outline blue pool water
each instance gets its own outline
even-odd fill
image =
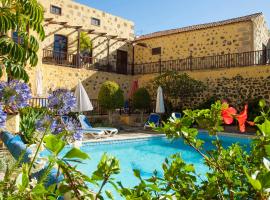
[[[91,175],[96,168],[101,157],[105,152],[110,155],[117,157],[120,161],[121,173],[115,176],[115,179],[122,182],[124,186],[130,187],[135,185],[138,181],[133,175],[133,169],[139,169],[143,178],[150,178],[154,170],[157,170],[158,174],[162,174],[162,170],[161,165],[166,157],[176,153],[180,153],[183,159],[188,163],[194,164],[196,171],[204,176],[208,169],[203,163],[201,156],[191,148],[184,144],[182,140],[180,139],[173,141],[168,140],[164,137],[152,137],[154,138],[144,139],[111,142],[89,143],[86,144],[81,147],[82,150],[90,155],[91,159],[86,161],[78,166],[79,170],[88,175]],[[224,136],[220,136],[223,146],[226,147],[237,142],[248,147],[250,143],[250,140],[246,138],[241,138]],[[214,138],[203,133],[200,133],[199,137],[205,141],[205,148],[208,149],[214,148],[211,142]],[[113,187],[109,186],[106,189],[113,191]]]

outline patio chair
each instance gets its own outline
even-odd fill
[[[89,128],[85,129],[83,126],[82,128],[78,130],[82,133],[84,134],[82,135],[89,135],[95,139],[101,139],[107,137],[105,133],[105,131],[95,128]],[[63,123],[65,124],[69,122],[68,121],[70,117],[66,116],[62,116],[61,118]]]
[[[147,121],[144,125],[144,129],[148,128],[146,127],[151,127],[150,124],[154,124],[156,128],[157,127],[158,127],[160,123],[160,115],[159,115],[155,113],[151,113],[150,116],[149,116]]]
[[[0,132],[0,138],[3,142],[11,154],[16,160],[21,159],[20,164],[26,163],[30,163],[31,161],[29,157],[29,155],[33,152],[28,148],[27,147],[25,143],[24,143],[19,135],[13,135],[6,131],[2,131],[4,132]],[[48,187],[52,185],[60,183],[63,179],[64,178],[62,174],[61,173],[59,174],[58,170],[54,168],[53,168],[47,176],[47,178],[44,183],[45,187]],[[47,171],[47,167],[45,166],[44,168],[39,171],[32,174],[31,173],[31,177],[35,178],[38,180],[42,179],[44,175],[44,173],[48,173]]]
[[[172,114],[172,118],[173,117],[177,119],[180,119],[182,116],[182,114],[177,112],[173,112]]]
[[[91,123],[90,122],[86,116],[84,115],[79,115],[79,117],[78,118],[81,124],[83,130],[95,129],[97,130],[104,131],[106,135],[111,136],[113,136],[117,134],[118,133],[118,129],[114,128],[106,127],[92,127]]]

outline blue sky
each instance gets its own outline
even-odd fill
[[[157,31],[204,23],[216,21],[246,15],[257,12],[263,12],[269,25],[270,25],[270,0],[75,0],[78,2],[110,13],[131,20],[135,22],[135,33],[138,35],[145,34]]]

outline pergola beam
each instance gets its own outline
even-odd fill
[[[49,22],[44,25],[45,26],[47,26],[51,24],[63,26],[65,28],[72,28],[78,30],[79,28],[81,32],[87,32],[89,34],[97,35],[97,37],[93,38],[92,41],[99,37],[106,37],[110,39],[116,39],[114,40],[125,41],[129,39],[124,38],[118,38],[118,36],[116,35],[107,35],[107,33],[103,32],[99,32],[93,29],[82,29],[82,26],[67,25],[69,24],[66,22],[58,22],[53,20],[53,18],[45,18],[44,21],[47,22]]]
[[[65,28],[65,26],[61,26],[60,28],[56,29],[56,30],[49,33],[44,37],[46,38],[52,35]]]

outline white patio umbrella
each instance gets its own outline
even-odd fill
[[[161,113],[159,114],[165,113],[164,101],[163,96],[163,92],[161,87],[159,85],[157,92],[156,107],[156,113]]]
[[[36,71],[36,94],[39,98],[40,97],[43,95],[43,81],[42,72],[40,68],[39,67]]]
[[[92,111],[93,109],[93,107],[88,95],[85,90],[81,82],[82,81],[79,81],[77,87],[75,91],[76,101],[77,101],[76,106],[74,109],[72,109],[73,112],[77,112]]]

